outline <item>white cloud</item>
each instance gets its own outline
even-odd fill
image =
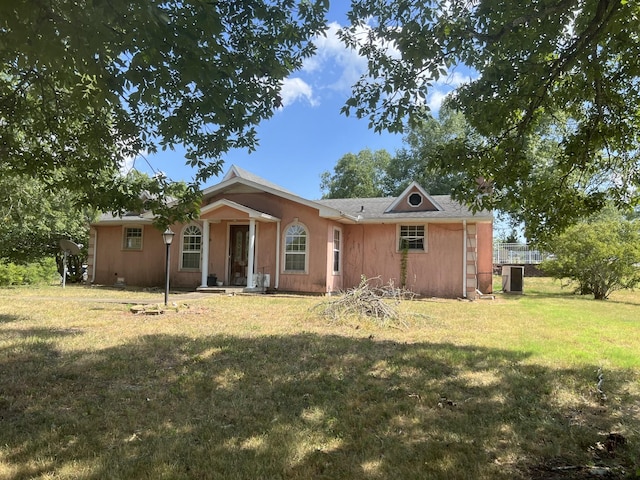
[[[318,105],[318,102],[315,100],[312,87],[302,79],[297,77],[292,78],[290,77],[283,80],[281,91],[282,103],[283,107],[289,106],[299,100],[304,99],[312,106]]]
[[[449,92],[436,89],[430,93],[427,100],[427,104],[430,110],[434,113],[439,111],[442,104]]]
[[[355,51],[345,47],[336,34],[341,27],[337,22],[331,22],[325,36],[319,36],[314,40],[317,50],[314,56],[306,60],[303,66],[303,72],[321,79],[325,83],[321,87],[344,92],[350,91],[351,87],[366,70],[367,60]]]
[[[298,100],[305,99],[314,107],[320,103],[318,92],[329,90],[335,91],[347,95],[351,93],[351,88],[367,70],[367,59],[359,54],[356,50],[348,49],[339,39],[337,34],[342,25],[336,22],[330,22],[325,36],[318,36],[314,41],[316,52],[314,56],[305,60],[302,68],[297,77],[285,79],[282,92],[284,106],[290,105]],[[447,75],[438,79],[430,89],[426,104],[434,111],[438,111],[446,95],[459,86],[473,80],[478,75],[464,67],[452,67]],[[368,38],[369,26],[364,25],[356,35],[364,40]],[[393,57],[399,57],[399,51],[392,46],[386,45],[387,53]]]

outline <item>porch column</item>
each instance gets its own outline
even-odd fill
[[[254,259],[255,237],[255,219],[251,218],[249,225],[249,234],[248,257],[247,288],[255,288],[254,275]]]
[[[202,250],[201,281],[201,287],[207,287],[207,283],[209,262],[209,253],[210,247],[209,243],[210,235],[210,227],[209,220],[203,220],[203,227],[202,244],[201,248]]]

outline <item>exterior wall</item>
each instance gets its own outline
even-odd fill
[[[406,287],[423,296],[457,297],[462,295],[463,285],[462,273],[463,267],[463,223],[453,224],[430,223],[427,228],[427,252],[408,252]],[[397,287],[401,285],[401,265],[402,253],[397,251],[397,224],[385,224],[383,225],[353,225],[345,226],[345,243],[346,247],[344,256],[345,288],[356,286],[360,281],[360,275],[364,274],[368,278],[380,277],[385,284],[392,280]]]
[[[317,210],[267,193],[225,193],[209,199],[210,203],[223,198],[276,217],[281,221],[256,221],[255,273],[270,274],[270,287],[285,291],[324,293],[342,290],[358,285],[362,274],[371,279],[377,277],[385,284],[391,281],[400,287],[402,252],[397,251],[398,226],[394,224],[343,224],[319,217]],[[423,296],[458,297],[463,295],[463,274],[467,276],[467,294],[473,296],[476,287],[484,293],[490,293],[492,281],[492,223],[468,223],[466,239],[463,225],[460,221],[451,223],[427,223],[427,252],[408,252],[406,287]],[[164,283],[165,255],[166,250],[161,233],[151,225],[127,225],[143,228],[143,251],[122,250],[123,226],[95,225],[92,229],[89,251],[96,256],[95,266],[90,257],[90,277],[98,284],[112,285],[121,277],[127,285],[163,287]],[[208,272],[226,285],[231,283],[229,268],[229,229],[232,224],[249,224],[248,214],[226,205],[203,215],[209,222],[209,247]],[[294,221],[303,224],[308,232],[307,270],[303,273],[284,272],[284,237],[287,229]],[[183,225],[172,225],[172,230],[176,233],[171,248],[171,286],[177,288],[195,288],[202,283],[202,271],[179,271]],[[334,227],[341,230],[341,273],[333,274],[333,237]]]
[[[119,278],[124,278],[125,285],[148,287],[163,287],[165,282],[166,247],[163,241],[161,232],[151,225],[127,225],[143,228],[143,250],[126,250],[122,248],[123,234],[123,225],[116,226],[94,226],[96,234],[93,238],[93,248],[96,253],[96,265],[92,267],[90,274],[96,284],[109,285],[115,284]],[[200,271],[180,271],[181,236],[184,225],[177,224],[170,227],[176,233],[170,248],[170,281],[171,287],[180,288],[194,288],[200,285],[201,276]],[[95,278],[92,276],[95,269]]]
[[[162,286],[164,282],[165,256],[165,246],[160,232],[151,225],[134,225],[143,228],[143,249],[138,251],[134,250],[126,250],[122,248],[123,236],[123,226],[96,226],[97,242],[94,235],[96,257],[95,274],[95,284],[112,285],[116,283],[119,278],[124,278],[126,285],[147,286]]]

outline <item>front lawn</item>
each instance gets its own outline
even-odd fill
[[[311,309],[324,298],[289,296],[210,296],[199,299],[172,293],[178,308],[161,315],[133,315],[130,304],[154,298],[162,303],[163,292],[115,292],[80,287],[0,290],[0,479],[493,479],[638,478],[640,471],[640,292],[620,292],[604,303],[574,296],[549,279],[525,278],[525,295],[497,295],[496,300],[466,301],[430,299],[402,303],[404,323],[399,326],[379,326],[367,320],[328,321]]]

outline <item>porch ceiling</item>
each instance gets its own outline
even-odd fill
[[[271,215],[226,199],[222,199],[201,208],[200,217],[204,219],[221,220],[253,219],[264,222],[276,222],[281,220]]]

